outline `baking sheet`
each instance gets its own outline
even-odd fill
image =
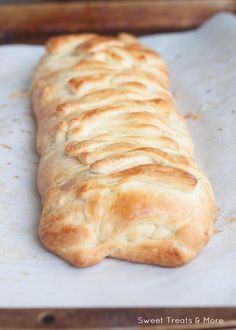
[[[0,307],[74,307],[177,306],[227,306],[236,305],[236,166],[236,18],[229,14],[221,14],[208,21],[202,28],[191,32],[156,35],[141,38],[143,43],[156,49],[167,59],[170,69],[172,81],[172,88],[180,108],[186,116],[196,148],[195,156],[207,173],[214,187],[219,208],[219,216],[215,226],[215,234],[210,243],[197,259],[182,268],[168,269],[155,266],[134,264],[122,261],[108,259],[96,266],[88,269],[77,269],[49,253],[40,245],[37,235],[37,230],[40,213],[40,201],[36,188],[36,175],[38,163],[38,157],[35,151],[35,124],[31,111],[27,91],[32,71],[43,51],[43,47],[18,45],[0,47],[0,235]]]

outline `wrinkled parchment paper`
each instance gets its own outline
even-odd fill
[[[141,38],[143,43],[159,51],[166,59],[170,68],[172,83],[172,90],[177,100],[179,107],[186,116],[195,146],[195,156],[209,176],[215,191],[219,208],[219,215],[215,227],[215,234],[210,243],[197,259],[184,267],[175,269],[167,269],[156,266],[134,264],[127,262],[108,259],[96,266],[88,269],[77,269],[49,253],[40,245],[37,235],[37,230],[40,213],[40,200],[36,188],[36,178],[38,159],[35,149],[35,138],[36,128],[30,105],[27,89],[33,69],[44,50],[42,46],[13,45],[0,47],[0,231],[0,307],[37,307],[50,306],[57,307],[170,306],[225,306],[236,305],[236,131],[236,18],[229,14],[220,14],[209,21],[199,29],[190,32],[156,35]]]

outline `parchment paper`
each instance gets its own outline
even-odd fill
[[[37,235],[37,230],[40,213],[40,201],[36,188],[36,177],[38,157],[35,150],[35,123],[31,112],[27,89],[33,68],[44,51],[42,46],[33,46],[17,45],[0,47],[0,235],[0,307],[35,307],[52,306],[56,307],[147,306],[225,306],[236,305],[236,156],[236,18],[229,14],[220,14],[209,21],[199,29],[191,32],[156,35],[141,38],[142,42],[158,50],[167,60],[170,68],[173,90],[180,108],[186,116],[196,148],[195,155],[212,182],[220,209],[218,220],[215,225],[215,234],[210,243],[197,259],[182,268],[167,269],[156,266],[134,264],[122,261],[108,259],[96,266],[88,269],[76,269],[47,251],[40,245]]]

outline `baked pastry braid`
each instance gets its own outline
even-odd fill
[[[206,244],[212,233],[212,224],[215,218],[215,201],[211,186],[207,178],[192,158],[193,144],[187,131],[185,121],[177,110],[173,97],[169,90],[168,70],[165,62],[156,52],[141,45],[133,36],[121,34],[117,37],[108,37],[91,34],[81,34],[51,38],[47,44],[47,53],[41,60],[35,71],[32,84],[32,101],[38,124],[37,147],[41,157],[38,174],[38,187],[42,200],[43,208],[39,231],[41,241],[48,249],[76,266],[85,267],[96,264],[106,257],[110,257],[165,266],[180,266],[193,259]]]

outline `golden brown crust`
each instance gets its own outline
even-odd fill
[[[35,72],[32,84],[32,94],[33,106],[38,122],[37,148],[41,156],[38,177],[38,185],[43,204],[43,208],[39,231],[42,242],[51,251],[67,260],[76,266],[83,267],[94,265],[106,257],[120,258],[136,262],[155,264],[169,267],[180,266],[194,258],[207,243],[212,233],[212,224],[215,218],[215,200],[209,181],[192,158],[193,146],[183,118],[177,111],[173,98],[168,89],[169,81],[166,64],[158,54],[138,43],[137,38],[123,33],[116,38],[87,34],[54,37],[47,43],[47,53],[40,62]]]

